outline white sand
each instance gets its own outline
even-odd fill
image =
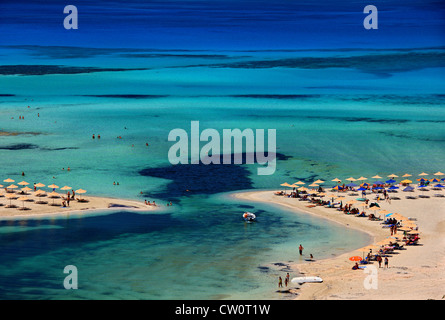
[[[333,258],[295,265],[294,267],[308,276],[319,276],[323,279],[323,283],[308,283],[302,285],[296,300],[335,299],[345,299],[374,300],[378,299],[393,300],[410,300],[445,299],[445,198],[436,197],[432,196],[437,193],[445,194],[445,191],[431,191],[423,192],[431,198],[405,199],[406,193],[401,191],[392,195],[400,197],[402,200],[392,200],[390,204],[382,199],[379,203],[380,207],[391,212],[396,212],[406,217],[415,219],[420,233],[419,246],[405,246],[406,250],[399,250],[389,258],[389,269],[379,268],[377,261],[371,264],[377,272],[377,289],[366,289],[365,284],[371,275],[362,270],[351,270],[354,263],[348,259],[352,256],[362,256],[361,252],[357,251],[344,254]],[[312,208],[307,207],[308,202],[286,197],[274,195],[274,191],[254,191],[256,192],[237,193],[233,195],[238,198],[253,201],[279,204],[293,209],[297,212],[314,214],[320,217],[335,221],[349,228],[354,228],[371,234],[374,238],[373,244],[390,236],[390,230],[382,227],[381,222],[344,214],[335,209],[319,206]],[[346,195],[346,201],[360,197]],[[418,195],[423,193],[417,190],[410,195]],[[368,195],[368,199],[372,200],[374,196]],[[366,215],[373,212],[366,210]],[[332,193],[327,191],[328,195]]]
[[[61,215],[71,213],[79,213],[77,212],[88,213],[93,211],[112,210],[117,210],[121,209],[139,211],[145,211],[154,210],[158,207],[147,205],[145,203],[132,200],[90,196],[81,196],[88,201],[86,202],[70,201],[69,207],[62,207],[62,198],[57,198],[53,199],[46,196],[42,197],[35,196],[33,191],[26,195],[16,194],[14,195],[18,198],[25,196],[33,201],[21,201],[17,199],[10,200],[4,196],[7,194],[3,191],[0,195],[0,220],[5,219],[19,217],[28,217],[52,215]],[[36,204],[39,200],[49,202],[46,204]],[[17,208],[8,208],[10,203],[17,206]],[[23,206],[29,210],[22,210]],[[112,205],[118,205],[119,207],[112,207]],[[52,206],[53,202],[58,206]]]

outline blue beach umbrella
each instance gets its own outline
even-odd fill
[[[399,189],[400,188],[396,186],[392,186],[388,189],[391,190]]]
[[[413,187],[409,186],[408,186],[404,189],[402,190],[405,191],[412,191],[415,189]]]
[[[350,184],[345,185],[348,187],[354,187],[358,185],[354,183],[350,183]]]
[[[364,191],[368,189],[361,187],[358,189],[356,190],[360,191]]]
[[[397,180],[389,179],[391,180],[387,180],[386,183],[390,183],[389,184],[397,182],[395,181]]]
[[[385,184],[381,181],[375,181],[374,184],[378,185],[382,185]]]
[[[438,185],[435,185],[435,187],[441,188],[445,188],[445,186],[440,184],[436,184]]]

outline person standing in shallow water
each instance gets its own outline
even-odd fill
[[[303,252],[303,248],[304,249],[302,245],[300,243],[299,249],[299,253],[301,256]]]

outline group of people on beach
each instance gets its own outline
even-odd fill
[[[288,272],[285,277],[285,286],[287,287],[289,283],[290,279],[290,276]],[[283,281],[281,276],[279,276],[278,285],[279,288],[283,288]]]
[[[62,207],[68,207],[66,206],[70,207],[69,206],[70,201],[75,199],[75,193],[73,189],[72,192],[72,196],[71,194],[68,190],[66,199],[64,198],[63,197],[62,203]]]

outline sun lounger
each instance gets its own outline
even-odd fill
[[[419,198],[430,198],[430,196],[424,195],[419,195]]]
[[[90,202],[88,200],[84,199],[77,198],[76,200],[79,202]]]
[[[406,196],[406,199],[417,199],[417,197],[413,196]]]
[[[442,194],[434,194],[435,197],[444,197],[444,195]]]

